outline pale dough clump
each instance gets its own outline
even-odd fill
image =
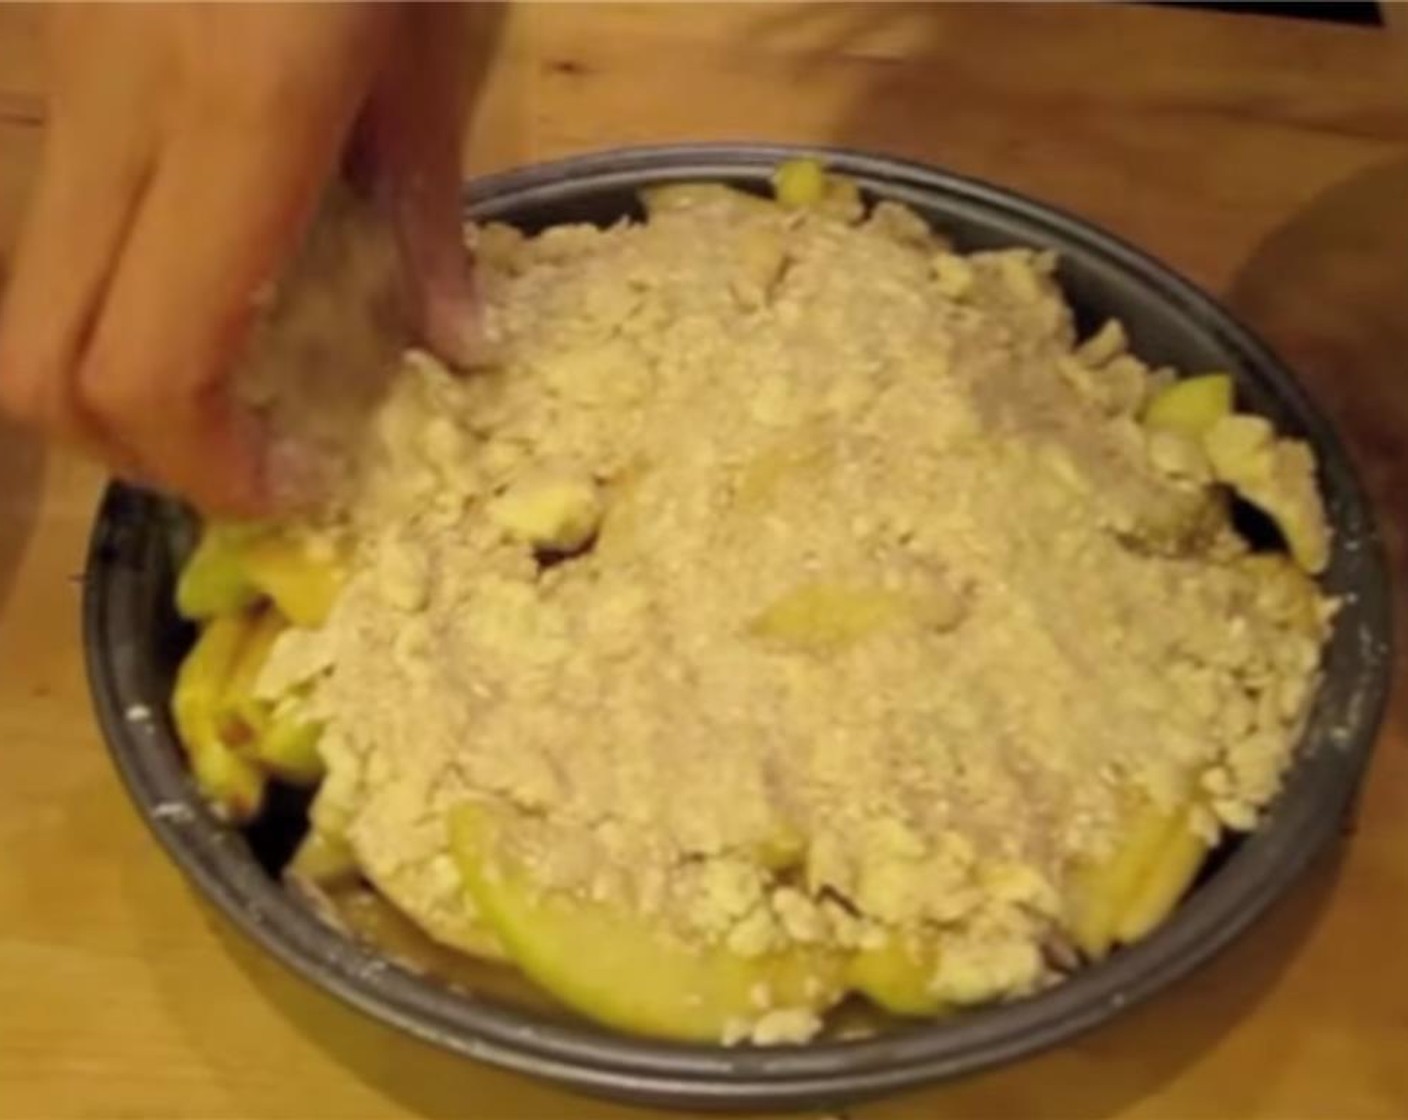
[[[1161,377],[1129,354],[1117,325],[1079,347],[1047,254],[1016,250],[959,256],[893,205],[868,219],[708,199],[606,230],[570,225],[527,238],[500,226],[477,231],[497,368],[460,379],[413,352],[379,412],[347,501],[354,572],[327,628],[284,658],[331,664],[317,695],[329,773],[317,810],[320,825],[345,833],[372,880],[439,938],[469,945],[472,919],[447,851],[446,812],[468,797],[508,808],[509,842],[543,886],[628,902],[683,935],[753,956],[790,943],[878,944],[920,930],[940,947],[932,989],[959,1004],[1030,991],[1047,979],[1042,946],[1058,923],[1072,863],[1108,848],[1131,794],[1173,806],[1198,786],[1225,823],[1247,827],[1276,788],[1316,667],[1323,616],[1269,593],[1265,565],[1235,535],[1201,452],[1149,437],[1136,417]],[[761,1030],[788,1038],[814,1029],[813,1019],[771,1008]]]

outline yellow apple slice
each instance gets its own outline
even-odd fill
[[[771,200],[717,182],[678,182],[649,187],[641,190],[641,197],[647,211],[651,216],[674,211],[711,207],[758,212],[766,212],[774,208]]]
[[[1089,959],[1096,960],[1105,956],[1116,939],[1116,926],[1177,831],[1186,828],[1185,814],[1168,812],[1146,801],[1140,801],[1127,812],[1122,836],[1113,851],[1105,858],[1081,863],[1074,869],[1071,879],[1071,903],[1067,918],[1072,937]]]
[[[218,816],[237,824],[245,823],[257,816],[262,805],[266,781],[265,776],[259,769],[217,739],[198,739],[192,744],[190,756],[191,768],[198,787]]]
[[[313,828],[307,833],[296,850],[287,869],[309,882],[322,886],[332,886],[354,880],[359,872],[355,854],[344,837]]]
[[[176,608],[184,618],[202,619],[243,610],[263,598],[272,599],[285,617],[298,626],[315,627],[324,622],[341,587],[341,571],[333,560],[313,556],[304,546],[268,526],[253,524],[211,523],[204,528],[199,542],[177,580]]]
[[[324,764],[317,747],[323,724],[300,715],[297,695],[274,700],[255,694],[259,676],[274,644],[288,626],[276,608],[266,606],[249,620],[222,690],[213,707],[213,730],[223,744],[248,758],[256,759],[266,770],[289,783],[302,786],[314,786],[324,774]]]
[[[876,632],[903,622],[908,614],[905,596],[882,588],[846,587],[821,583],[807,583],[779,598],[752,621],[750,631],[754,636],[774,640],[794,647],[819,650],[842,648],[856,643]]]
[[[542,474],[517,483],[487,505],[486,512],[489,519],[509,534],[537,549],[563,553],[575,552],[587,544],[596,533],[603,515],[603,501],[599,490],[589,476],[555,472]]]
[[[848,963],[846,977],[849,985],[866,996],[883,1009],[897,1015],[913,1017],[931,1017],[946,1010],[946,1003],[931,991],[931,981],[936,971],[936,950],[932,945],[891,935],[882,946],[859,950]]]
[[[1297,565],[1313,575],[1325,570],[1329,556],[1330,532],[1316,478],[1315,458],[1309,447],[1301,441],[1278,438],[1270,422],[1259,416],[1235,414],[1222,417],[1203,434],[1203,445],[1217,479],[1232,487],[1241,497],[1262,509],[1277,524]]]
[[[1324,632],[1324,606],[1316,583],[1286,556],[1274,553],[1251,553],[1238,559],[1235,564],[1254,579],[1258,605],[1273,619],[1286,624],[1302,634],[1321,640]]]
[[[691,946],[641,915],[608,903],[590,901],[536,887],[527,871],[498,850],[499,814],[481,803],[464,803],[450,814],[451,848],[472,900],[522,971],[563,1003],[593,1018],[620,1029],[681,1040],[718,1041],[739,1024],[757,1020],[766,1007],[823,1011],[842,993],[840,958],[828,951],[799,947],[746,959],[721,948]]]
[[[1131,944],[1145,937],[1166,919],[1191,885],[1207,853],[1207,842],[1190,827],[1186,814],[1177,817],[1177,824],[1165,838],[1160,849],[1116,917],[1112,937],[1118,943]]]
[[[299,543],[282,536],[269,536],[246,542],[241,551],[247,577],[256,588],[270,598],[283,616],[296,626],[315,628],[325,621],[341,589],[342,573],[333,560],[315,557]]]
[[[306,787],[314,786],[325,774],[325,764],[317,748],[323,729],[322,722],[302,718],[294,712],[280,712],[276,711],[262,729],[253,746],[254,755],[263,766],[276,776],[291,784]]]
[[[834,651],[854,645],[879,632],[900,626],[917,626],[939,631],[952,628],[962,618],[963,602],[935,586],[904,591],[883,588],[807,582],[780,597],[753,619],[748,628],[751,635],[798,649],[819,652]]]
[[[238,750],[248,748],[263,731],[269,721],[271,704],[255,697],[255,688],[259,675],[274,643],[287,626],[278,611],[266,607],[253,616],[248,623],[220,694],[215,703],[213,718],[217,734],[228,745]]]
[[[785,161],[778,166],[773,176],[774,191],[778,202],[787,208],[800,208],[818,205],[827,195],[827,177],[821,162],[811,159],[799,158]]]
[[[218,616],[205,625],[195,643],[185,657],[178,672],[172,695],[172,713],[180,738],[188,743],[213,728],[214,708],[223,694],[250,625],[249,619],[243,614],[235,613]]]
[[[740,508],[749,511],[761,510],[770,503],[777,492],[792,478],[828,470],[834,458],[834,447],[823,430],[813,427],[807,427],[790,435],[783,440],[763,451],[744,464],[738,474],[734,489],[734,498]]]
[[[220,739],[214,715],[251,626],[251,619],[241,614],[220,615],[208,622],[178,671],[172,697],[172,714],[180,739],[187,752],[198,788],[217,812],[236,822],[246,821],[256,815],[262,803],[264,777],[260,770],[235,752]]]
[[[1228,374],[1214,373],[1177,380],[1155,394],[1145,410],[1143,421],[1148,429],[1181,435],[1196,442],[1222,418],[1232,413],[1234,392],[1233,379]]]
[[[259,592],[248,580],[240,552],[240,546],[246,531],[244,527],[209,525],[203,529],[196,547],[187,560],[178,578],[175,598],[177,610],[182,617],[192,620],[200,620],[244,610],[257,600]]]

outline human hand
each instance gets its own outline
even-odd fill
[[[463,360],[473,343],[472,287],[459,229],[458,148],[462,109],[453,5],[184,5],[59,7],[51,13],[52,64],[47,134],[41,173],[0,315],[0,406],[33,425],[88,450],[122,474],[178,491],[212,514],[255,515],[268,512],[274,490],[266,432],[229,392],[230,369],[260,300],[291,255],[355,130],[354,156],[395,225],[427,342],[451,362]]]

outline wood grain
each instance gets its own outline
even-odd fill
[[[1340,424],[1381,506],[1403,590],[1408,424],[1408,74],[1402,34],[1136,7],[749,6],[576,6],[528,5],[505,12],[491,51],[464,161],[470,173],[621,143],[740,138],[846,144],[923,159],[996,181],[1073,210],[1126,236],[1227,297],[1289,355]],[[130,810],[108,763],[89,711],[77,630],[78,571],[101,472],[0,426],[0,1118],[99,1118],[622,1117],[633,1115],[433,1053],[341,1008],[223,930],[181,882]],[[926,1117],[1396,1118],[1408,1115],[1408,842],[1408,728],[1399,687],[1351,842],[1229,953],[1172,992],[1075,1044],[1009,1069],[856,1111],[873,1120]],[[13,239],[39,149],[44,87],[36,9],[0,5],[0,260]]]

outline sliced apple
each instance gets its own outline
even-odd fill
[[[818,205],[826,197],[827,177],[821,162],[813,159],[798,158],[785,161],[778,166],[773,176],[774,191],[778,202],[787,208],[800,208]]]
[[[789,822],[780,822],[761,842],[754,853],[755,858],[766,869],[775,873],[791,870],[801,865],[805,859],[807,848],[807,836],[798,828]]]
[[[908,590],[811,582],[800,585],[773,602],[749,623],[750,634],[794,648],[816,652],[833,651],[849,647],[881,631],[901,626],[920,626],[935,630],[949,630],[961,620],[964,605],[957,597],[937,587]]]
[[[203,529],[196,547],[189,557],[178,578],[175,597],[178,613],[189,620],[200,620],[245,609],[257,600],[260,592],[250,583],[245,571],[240,549],[244,536],[244,527],[209,525]]]
[[[262,803],[264,777],[258,768],[231,749],[220,737],[215,717],[216,709],[239,658],[240,651],[253,621],[242,613],[218,616],[208,622],[178,671],[172,697],[172,713],[180,739],[187,752],[198,788],[217,811],[233,821],[245,821],[256,815]]]
[[[758,637],[772,639],[787,645],[810,649],[836,649],[852,645],[878,631],[903,622],[907,616],[907,602],[901,594],[881,588],[851,587],[808,582],[780,597],[755,618],[749,632]]]
[[[1147,865],[1141,878],[1123,905],[1114,922],[1113,937],[1116,942],[1130,944],[1142,939],[1161,924],[1169,915],[1192,883],[1207,853],[1207,842],[1190,827],[1186,814],[1179,814],[1175,826],[1165,838],[1154,860]]]
[[[1228,374],[1214,373],[1180,379],[1157,392],[1151,399],[1144,413],[1143,422],[1151,430],[1169,432],[1184,436],[1196,442],[1222,418],[1231,414],[1235,392],[1232,379]]]
[[[182,740],[188,743],[204,732],[213,732],[214,710],[238,661],[239,653],[250,624],[245,615],[236,613],[218,616],[206,624],[179,668],[172,696],[172,714]]]
[[[1305,635],[1320,639],[1323,635],[1324,625],[1322,601],[1316,583],[1286,556],[1274,553],[1252,553],[1238,559],[1237,565],[1249,574],[1255,582],[1258,601],[1274,619],[1286,623]]]
[[[219,696],[214,703],[213,718],[215,734],[225,745],[258,762],[277,777],[296,785],[311,786],[323,777],[324,763],[316,748],[323,724],[300,715],[296,696],[275,700],[255,694],[259,676],[279,635],[288,627],[278,610],[267,606],[250,619]]]
[[[791,477],[818,473],[828,469],[834,458],[833,445],[821,429],[805,428],[788,436],[743,464],[738,474],[734,489],[735,499],[740,508],[750,511],[762,509],[771,501],[776,493]]]
[[[1232,487],[1241,497],[1262,509],[1278,526],[1297,564],[1312,575],[1323,571],[1329,560],[1330,532],[1317,482],[1313,452],[1301,441],[1278,438],[1270,422],[1259,416],[1235,414],[1222,417],[1203,434],[1203,445],[1217,479]]]
[[[931,991],[931,982],[936,970],[936,950],[933,945],[893,935],[881,946],[860,950],[848,961],[846,976],[849,985],[866,996],[883,1009],[897,1015],[917,1017],[931,1017],[946,1010],[946,1003]]]
[[[717,182],[678,182],[649,187],[642,190],[641,197],[648,213],[652,216],[673,211],[709,207],[740,208],[757,212],[765,212],[773,208],[773,201]]]
[[[270,703],[255,698],[255,686],[274,642],[287,626],[277,610],[265,607],[252,616],[247,623],[238,649],[214,708],[214,720],[217,734],[228,745],[240,749],[253,743],[269,723]]]
[[[325,764],[317,748],[323,729],[322,722],[303,718],[295,712],[276,712],[270,718],[254,743],[254,755],[263,766],[276,776],[294,785],[309,787],[318,784],[325,772]]]
[[[342,573],[333,560],[315,557],[297,542],[282,536],[268,536],[246,542],[241,551],[247,577],[258,590],[267,596],[290,622],[301,627],[318,627],[325,621],[341,589]]]
[[[562,1002],[595,1019],[625,1030],[684,1040],[717,1041],[741,1022],[757,1020],[767,1007],[823,1011],[842,994],[842,960],[830,951],[799,947],[746,959],[721,948],[702,948],[686,944],[645,917],[617,905],[582,900],[564,893],[540,890],[526,870],[501,851],[497,839],[502,817],[488,806],[470,802],[455,808],[450,817],[451,849],[473,901],[522,971]]]
[[[1148,802],[1141,801],[1131,806],[1122,829],[1122,837],[1115,849],[1105,858],[1082,862],[1073,869],[1067,921],[1072,937],[1089,959],[1096,960],[1106,955],[1118,937],[1117,927],[1144,883],[1179,830],[1186,830],[1186,815],[1162,810]]]
[[[355,854],[344,837],[314,828],[307,833],[296,850],[289,864],[289,871],[312,883],[322,886],[332,886],[355,879],[359,872]]]
[[[587,544],[596,533],[603,517],[603,503],[599,489],[589,476],[553,471],[517,483],[489,504],[486,511],[488,518],[510,535],[540,550],[563,553],[575,552]]]
[[[218,815],[236,824],[245,823],[257,816],[262,806],[266,781],[265,775],[254,765],[217,739],[203,738],[193,742],[190,755],[191,768],[198,787]]]
[[[262,598],[272,599],[285,617],[300,626],[316,627],[325,620],[341,586],[341,573],[335,561],[312,556],[300,543],[268,526],[253,524],[211,523],[204,528],[199,542],[177,580],[176,608],[183,617],[198,620],[244,610]]]
[[[858,184],[850,178],[834,174],[828,174],[826,178],[826,189],[823,197],[817,206],[819,212],[829,217],[847,224],[853,224],[861,220],[865,213],[865,202]]]

